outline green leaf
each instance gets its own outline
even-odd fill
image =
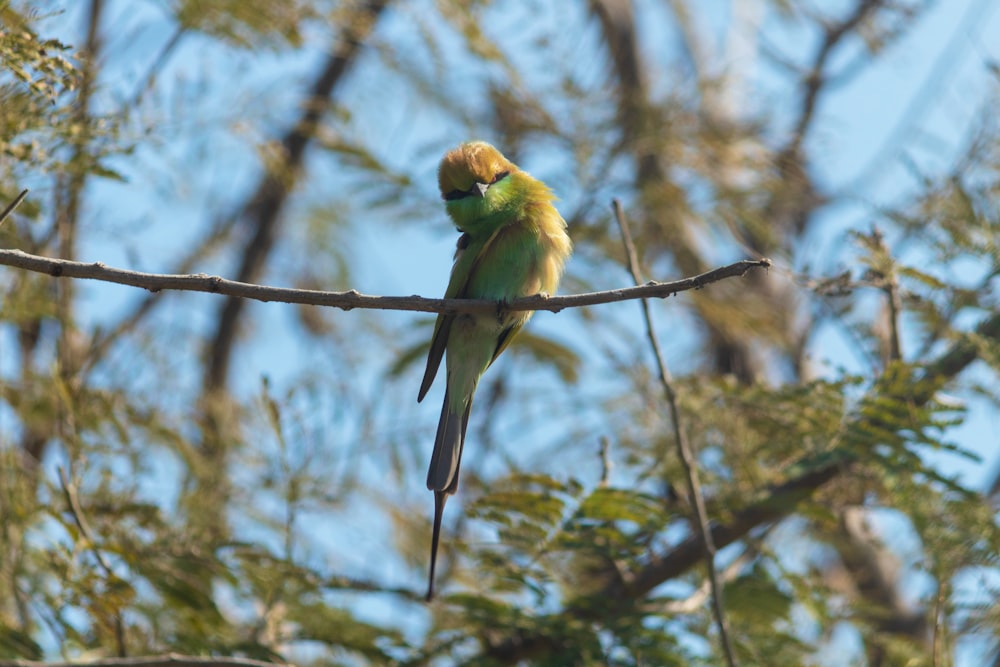
[[[641,525],[664,523],[668,515],[664,510],[664,499],[652,495],[624,489],[609,488],[605,487],[596,489],[582,501],[578,511],[579,517],[604,521],[626,520]]]

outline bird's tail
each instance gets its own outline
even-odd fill
[[[426,481],[427,488],[433,491],[453,494],[457,491],[461,459],[466,431],[472,402],[471,396],[466,400],[464,405],[453,406],[450,391],[446,390],[436,436],[435,443]]]
[[[450,398],[450,392],[446,390],[432,457],[427,476],[427,487],[434,492],[435,504],[428,589],[426,597],[427,601],[433,599],[436,562],[443,512],[447,497],[457,491],[461,458],[472,401],[471,395],[463,406],[453,407]]]

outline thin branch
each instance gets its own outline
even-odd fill
[[[0,661],[0,667],[79,667],[84,664],[88,667],[290,667],[293,663],[269,662],[243,658],[211,656],[189,656],[173,653],[163,655],[128,658],[108,658],[75,662],[51,662],[20,660]]]
[[[722,587],[714,562],[716,551],[709,525],[695,458],[682,425],[677,398],[670,373],[660,348],[648,301],[642,298],[641,302],[648,338],[658,366],[660,380],[670,411],[677,451],[685,473],[689,497],[695,513],[695,521],[701,541],[707,566],[715,619],[727,664],[734,667],[737,663],[731,644],[722,598]],[[642,282],[637,254],[620,201],[615,199],[612,204],[614,215],[620,229],[630,272],[637,286]]]
[[[61,487],[68,506],[76,524],[80,530],[82,535],[87,542],[99,565],[109,579],[119,579],[97,546],[97,542],[82,510],[76,488],[63,467],[59,466],[58,470]],[[126,651],[124,625],[120,609],[114,609],[114,625],[115,637],[119,657],[126,657]]]
[[[884,236],[879,227],[873,225],[870,233],[858,236],[870,254],[868,261],[869,266],[862,279],[855,284],[862,286],[874,287],[885,295],[886,303],[881,315],[873,326],[876,331],[883,366],[902,359],[900,321],[903,311],[902,301],[897,271],[893,257],[885,242]]]
[[[858,596],[858,617],[876,632],[866,639],[866,652],[872,656],[886,655],[892,637],[904,639],[928,653],[931,649],[927,631],[927,611],[922,608],[915,608],[908,602],[900,589],[899,560],[870,525],[868,508],[858,505],[848,505],[839,512],[839,539],[835,540],[834,546],[849,577],[850,596]]]
[[[71,482],[64,468],[60,465],[58,469],[61,488],[72,516],[83,537],[92,546],[96,545],[93,533],[83,513],[75,487]],[[112,570],[100,551],[94,547],[93,551],[97,561],[106,574],[113,575]]]
[[[0,226],[5,221],[20,204],[28,194],[28,190],[24,189],[20,193],[0,214]]]
[[[154,292],[169,290],[204,292],[260,301],[335,307],[346,311],[356,308],[441,313],[474,312],[496,312],[496,301],[481,299],[445,299],[414,296],[379,296],[365,295],[353,290],[339,292],[273,287],[233,281],[205,274],[179,275],[146,273],[110,267],[100,262],[87,263],[43,257],[16,250],[0,249],[0,264],[58,277],[91,279],[142,288]],[[508,302],[502,307],[513,311],[536,310],[558,312],[566,308],[581,307],[641,298],[665,298],[683,291],[701,288],[724,279],[743,276],[752,268],[769,268],[771,263],[769,259],[745,260],[711,270],[699,275],[675,281],[663,282],[652,281],[640,286],[566,296],[537,295]]]

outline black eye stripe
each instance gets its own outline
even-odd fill
[[[469,189],[464,191],[460,190],[453,190],[445,194],[443,197],[446,201],[456,201],[472,195],[476,188],[476,184],[474,184]],[[509,176],[510,171],[502,171],[494,176],[490,183],[492,185]]]

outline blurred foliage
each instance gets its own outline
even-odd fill
[[[624,284],[621,244],[606,202],[625,201],[646,275],[660,279],[697,272],[746,254],[771,256],[776,268],[652,304],[673,368],[684,429],[697,451],[703,491],[717,542],[732,642],[742,665],[945,665],[965,646],[1000,645],[998,482],[977,489],[953,470],[987,451],[966,423],[971,412],[1000,405],[1000,321],[996,287],[1000,266],[1000,131],[988,97],[952,164],[926,169],[908,152],[909,191],[892,206],[862,207],[864,223],[846,228],[836,211],[867,197],[831,188],[816,175],[826,139],[840,131],[809,107],[873,66],[926,16],[925,2],[822,3],[771,1],[755,31],[779,28],[824,44],[818,51],[760,40],[757,56],[786,86],[764,102],[745,103],[749,81],[722,71],[693,1],[658,9],[629,2],[338,1],[0,2],[0,197],[5,203],[29,185],[33,193],[0,230],[2,247],[165,272],[236,272],[255,256],[261,281],[317,289],[369,289],[357,281],[448,261],[408,245],[421,224],[437,239],[447,231],[432,177],[437,157],[466,136],[490,138],[559,193],[576,249],[562,290],[609,289]],[[673,428],[633,302],[538,317],[483,380],[460,492],[446,511],[438,602],[423,603],[431,504],[421,482],[437,410],[413,402],[433,319],[421,314],[351,313],[256,303],[235,316],[230,343],[217,329],[227,306],[205,294],[145,295],[3,268],[0,286],[0,659],[48,660],[183,653],[326,665],[716,665],[722,660]],[[327,100],[312,97],[320,62],[336,52],[346,59]],[[307,160],[289,166],[291,145],[308,141]],[[214,384],[207,369],[221,359],[229,372]]]
[[[5,2],[0,5],[0,126],[0,151],[5,163],[12,161],[31,164],[34,169],[50,167],[59,146],[70,140],[80,130],[74,123],[71,94],[79,84],[79,71],[72,61],[69,46],[55,39],[41,37],[34,31],[30,19]]]

